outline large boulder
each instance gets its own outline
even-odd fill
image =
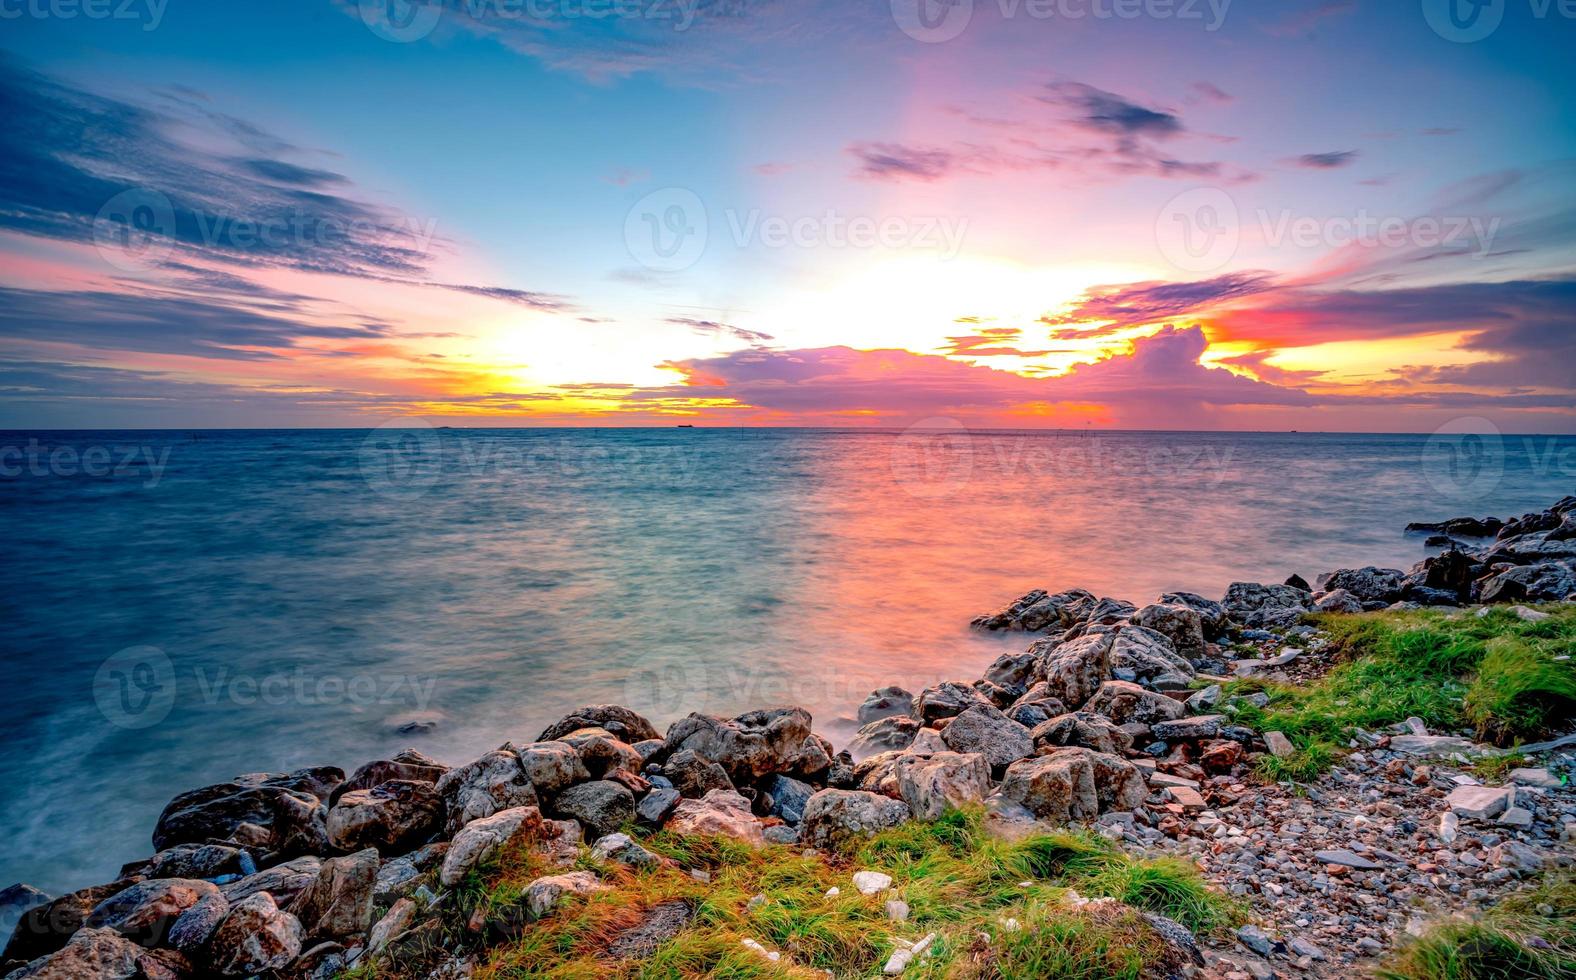
[[[208,879],[227,874],[243,873],[242,848],[221,844],[202,844],[188,843],[177,845],[159,852],[139,865],[123,869],[122,875],[135,874],[150,878],[185,878]]]
[[[538,798],[534,787],[521,766],[519,756],[512,751],[494,750],[465,766],[447,771],[436,783],[436,790],[443,799],[446,814],[445,831],[451,837],[471,821],[511,808],[538,805]]]
[[[998,613],[976,618],[971,624],[976,628],[991,630],[1015,630],[1033,632],[1059,627],[1065,628],[1083,620],[1096,600],[1092,594],[1079,588],[1052,595],[1042,590],[1034,590],[1015,601]]]
[[[209,940],[208,953],[213,970],[223,976],[246,976],[283,968],[301,953],[304,936],[302,925],[292,914],[280,910],[268,893],[257,893],[235,904]]]
[[[1206,639],[1214,640],[1225,634],[1229,627],[1229,615],[1225,605],[1192,592],[1170,592],[1162,595],[1158,601],[1162,604],[1180,605],[1193,610],[1200,615],[1202,628]]]
[[[1335,589],[1319,595],[1314,601],[1313,610],[1322,613],[1359,613],[1365,611],[1362,602],[1355,596],[1343,589]]]
[[[321,869],[322,859],[315,856],[306,855],[270,867],[221,886],[221,890],[227,900],[232,904],[257,893],[266,892],[278,903],[287,905],[298,895],[313,883]]]
[[[671,726],[666,736],[666,749],[670,754],[688,749],[721,765],[736,784],[746,782],[776,773],[797,771],[811,735],[811,714],[803,708],[784,707],[744,713],[731,720],[693,713]]]
[[[857,716],[859,724],[863,726],[890,717],[908,715],[911,708],[913,697],[912,693],[901,687],[889,686],[872,692],[860,706]]]
[[[953,681],[946,681],[922,690],[914,699],[910,714],[922,724],[934,722],[944,718],[954,717],[970,707],[981,704],[994,706],[990,700],[973,686]]]
[[[1107,660],[1108,667],[1114,679],[1133,681],[1155,690],[1179,690],[1188,687],[1196,673],[1190,661],[1176,651],[1166,636],[1154,630],[1135,625],[1122,627],[1116,632]]]
[[[1434,556],[1427,557],[1413,566],[1406,579],[1407,589],[1422,588],[1434,589],[1453,593],[1460,602],[1471,601],[1473,583],[1482,575],[1483,567],[1480,562],[1463,552],[1453,549]]]
[[[904,755],[895,765],[900,796],[919,820],[936,820],[948,809],[983,801],[991,789],[991,769],[989,760],[981,754],[944,752],[929,756]]]
[[[998,709],[987,705],[975,705],[953,718],[942,731],[942,739],[953,752],[983,755],[993,767],[999,769],[1033,753],[1034,745],[1029,729],[1009,718]]]
[[[1400,570],[1366,566],[1361,568],[1340,569],[1319,578],[1319,585],[1326,590],[1343,589],[1365,603],[1379,603],[1388,604],[1401,599],[1405,575]]]
[[[598,837],[614,832],[635,817],[635,800],[632,792],[623,784],[609,780],[596,780],[574,786],[559,794],[552,805],[558,816],[576,819]]]
[[[335,799],[344,793],[360,789],[370,789],[384,782],[397,779],[436,783],[450,768],[413,749],[406,749],[392,759],[369,762],[359,768],[348,778],[336,787],[330,799]]]
[[[151,976],[168,975],[159,973],[151,952],[126,939],[112,929],[85,928],[77,932],[58,950],[38,957],[6,975],[6,980],[146,980]]]
[[[367,848],[352,854],[328,859],[322,863],[317,878],[295,898],[288,909],[301,924],[307,940],[360,940],[372,925],[374,891],[380,868],[380,859],[376,848]]]
[[[668,819],[666,829],[682,835],[710,834],[727,836],[754,845],[764,844],[763,828],[751,811],[750,802],[736,792],[715,789],[699,800],[681,800]]]
[[[902,750],[911,746],[922,724],[906,714],[902,716],[893,716],[877,720],[862,726],[849,744],[848,751],[856,762],[882,752]]]
[[[996,659],[982,676],[982,680],[1011,693],[1013,701],[1023,696],[1036,679],[1038,671],[1038,658],[1029,652],[1017,654],[1004,654]]]
[[[564,741],[548,740],[528,743],[506,743],[502,748],[515,754],[519,759],[520,767],[540,798],[549,797],[574,784],[592,777],[576,748]]]
[[[797,824],[801,821],[804,808],[815,789],[812,785],[791,777],[780,774],[772,777],[762,787],[769,802],[766,809],[768,815],[777,817],[790,824]]]
[[[501,811],[468,823],[454,838],[444,856],[438,879],[444,887],[453,887],[459,884],[473,867],[489,859],[508,843],[517,839],[527,839],[540,833],[543,827],[539,810],[533,806],[522,806]]]
[[[174,949],[189,955],[198,953],[206,944],[216,929],[230,913],[230,902],[220,893],[205,895],[183,912],[170,928],[166,938],[167,944]]]
[[[1044,755],[1021,760],[1008,767],[999,790],[999,796],[1007,802],[1024,807],[1037,818],[1062,823],[1095,818],[1099,813],[1099,801],[1094,780],[1094,769],[1087,749],[1063,748]]]
[[[569,895],[584,896],[607,890],[607,886],[600,883],[595,874],[587,871],[576,871],[537,879],[528,886],[523,898],[528,919],[534,921],[546,916]]]
[[[1159,633],[1167,639],[1175,653],[1188,660],[1197,660],[1205,655],[1205,640],[1203,617],[1198,611],[1180,603],[1160,603],[1146,606],[1138,610],[1133,617],[1134,624]]]
[[[734,790],[734,785],[725,769],[720,765],[690,749],[684,749],[671,755],[661,769],[662,775],[672,783],[674,789],[686,797],[698,799],[713,790]]]
[[[1234,582],[1228,588],[1223,603],[1231,618],[1251,628],[1262,628],[1268,626],[1285,626],[1294,624],[1301,615],[1309,611],[1310,593],[1287,585],[1265,585],[1260,583]]]
[[[1504,569],[1482,581],[1480,593],[1481,602],[1489,603],[1528,601],[1562,601],[1576,592],[1576,576],[1571,567],[1561,562],[1550,561]]]
[[[84,923],[85,928],[108,928],[141,945],[152,947],[163,943],[170,928],[185,911],[206,896],[219,894],[218,886],[206,881],[176,878],[172,879],[154,879],[137,883],[105,899],[94,908]]]
[[[577,730],[561,737],[560,741],[573,747],[592,779],[617,778],[614,774],[620,772],[638,774],[644,766],[644,760],[638,751],[606,730],[598,727],[590,727]]]
[[[1040,677],[1045,685],[1046,696],[1055,698],[1070,706],[1082,705],[1093,694],[1100,684],[1111,677],[1109,656],[1115,635],[1110,632],[1085,636],[1039,649],[1039,643],[1030,647],[1040,658]]]
[[[60,950],[100,903],[135,883],[132,879],[83,889],[34,906],[23,912],[0,955],[0,962],[16,960],[31,961]]]
[[[1082,712],[1099,714],[1117,725],[1136,723],[1151,725],[1156,722],[1179,718],[1187,713],[1183,703],[1169,696],[1152,691],[1126,681],[1113,680],[1103,683],[1092,697],[1083,705]]]
[[[338,850],[348,852],[373,847],[384,853],[398,854],[410,850],[426,841],[443,823],[444,803],[432,783],[392,780],[369,790],[358,790],[342,795],[329,811],[326,823],[329,842]]]
[[[801,839],[812,846],[823,848],[834,848],[850,840],[901,824],[912,815],[907,803],[882,795],[861,791],[827,789],[817,793],[808,800],[800,829]]]
[[[1031,733],[1037,750],[1043,752],[1061,747],[1078,746],[1109,754],[1120,755],[1131,747],[1132,737],[1113,721],[1101,715],[1086,711],[1059,714],[1035,727]]]
[[[653,725],[641,715],[626,707],[605,704],[585,706],[565,716],[547,727],[538,738],[539,742],[555,741],[572,732],[591,727],[604,729],[620,740],[628,744],[661,737]]]
[[[1125,600],[1108,597],[1102,597],[1089,608],[1086,618],[1087,625],[1114,625],[1130,621],[1138,609],[1134,604]]]
[[[178,795],[165,808],[158,819],[152,838],[155,849],[161,851],[178,844],[230,840],[240,845],[285,853],[320,853],[326,840],[324,825],[326,811],[322,799],[313,793],[284,786],[247,784],[237,781],[207,786]]]

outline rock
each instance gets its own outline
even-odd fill
[[[161,851],[178,844],[227,840],[282,853],[311,853],[323,850],[326,843],[323,800],[312,793],[281,786],[256,785],[233,782],[213,785],[180,794],[169,803],[159,817],[153,836],[154,849]]]
[[[1358,870],[1381,870],[1385,866],[1344,849],[1320,850],[1314,852],[1315,859],[1325,864],[1351,868]]]
[[[1560,788],[1563,784],[1560,778],[1556,776],[1547,769],[1529,768],[1518,768],[1510,771],[1508,777],[1511,782],[1522,785],[1555,789]]]
[[[1183,704],[1189,713],[1198,714],[1207,714],[1213,711],[1219,704],[1223,695],[1223,687],[1218,684],[1211,684],[1188,697]]]
[[[172,879],[152,879],[134,884],[106,898],[95,907],[83,923],[84,928],[112,929],[126,938],[143,946],[154,947],[163,943],[169,930],[184,912],[204,897],[219,894],[218,886],[206,881],[176,878]]]
[[[141,967],[150,953],[110,929],[85,928],[75,933],[59,950],[42,956],[7,974],[5,980],[144,980],[148,976]]]
[[[1480,592],[1481,601],[1488,603],[1531,601],[1561,601],[1576,591],[1576,573],[1566,564],[1556,561],[1546,561],[1534,564],[1517,566],[1498,573],[1483,582]]]
[[[1309,941],[1300,937],[1294,937],[1288,941],[1289,949],[1294,956],[1303,957],[1317,961],[1323,961],[1326,957],[1321,948]]]
[[[563,741],[550,740],[524,744],[506,743],[503,750],[514,752],[520,761],[520,766],[539,798],[547,798],[579,782],[589,779],[591,775],[577,750],[571,745]]]
[[[1133,622],[1137,625],[1152,630],[1166,637],[1174,651],[1182,657],[1192,660],[1201,659],[1206,653],[1203,617],[1198,611],[1180,603],[1161,603],[1144,606],[1133,615]]]
[[[542,834],[542,821],[539,809],[530,805],[505,810],[471,821],[454,838],[444,856],[439,878],[441,885],[451,888],[459,884],[471,869],[487,860],[512,841],[527,839]]]
[[[1515,789],[1468,785],[1455,787],[1446,798],[1446,805],[1459,816],[1486,821],[1505,811],[1515,800]]]
[[[1501,814],[1496,823],[1502,826],[1507,826],[1522,829],[1529,829],[1533,823],[1533,812],[1523,807],[1514,806],[1507,809]]]
[[[790,846],[798,844],[800,839],[800,834],[796,828],[786,825],[775,825],[764,828],[763,836],[766,843],[779,845]]]
[[[1246,925],[1236,929],[1236,936],[1240,942],[1249,949],[1261,956],[1268,957],[1273,953],[1276,945],[1259,927],[1252,925]]]
[[[266,892],[278,903],[288,904],[317,878],[321,868],[321,859],[309,855],[299,857],[221,886],[221,891],[232,905],[254,894]]]
[[[471,821],[513,808],[538,805],[538,797],[534,785],[526,775],[516,752],[500,749],[488,753],[468,765],[448,771],[438,779],[435,788],[444,801],[446,815],[445,832],[451,837]]]
[[[636,815],[641,823],[651,826],[661,826],[678,805],[682,797],[677,790],[653,789],[637,804]]]
[[[1128,751],[1132,743],[1132,737],[1114,722],[1102,715],[1087,711],[1081,711],[1060,715],[1048,720],[1030,732],[1035,746],[1040,751],[1067,746],[1080,746],[1108,754],[1120,755]]]
[[[868,896],[880,893],[891,887],[893,880],[891,876],[880,872],[868,871],[859,871],[852,876],[852,882],[857,891],[862,895]]]
[[[1065,748],[1054,750],[1049,754],[1019,761],[1008,767],[998,793],[1004,801],[1022,806],[1039,818],[1063,823],[1075,820],[1093,819],[1099,812],[1099,799],[1096,792],[1093,764],[1086,749]]]
[[[522,898],[529,921],[535,921],[547,915],[569,895],[584,896],[607,890],[590,871],[578,871],[535,879],[527,888]]]
[[[1264,732],[1264,741],[1267,749],[1272,756],[1284,758],[1294,754],[1295,748],[1291,742],[1283,733],[1276,731]]]
[[[671,726],[665,739],[669,754],[688,749],[721,765],[736,785],[776,773],[795,772],[806,743],[811,735],[811,714],[802,708],[785,707],[745,713],[729,721],[695,712]]]
[[[1168,696],[1144,689],[1136,684],[1123,681],[1105,681],[1082,708],[1085,713],[1094,713],[1105,717],[1117,725],[1133,722],[1147,724],[1153,727],[1156,722],[1173,720],[1184,716],[1186,712],[1183,703]]]
[[[1168,742],[1201,740],[1218,737],[1226,720],[1222,715],[1200,715],[1156,722],[1150,726],[1154,737]]]
[[[992,768],[984,755],[943,752],[929,757],[907,756],[898,760],[895,767],[900,795],[918,820],[937,820],[948,809],[982,801],[990,792]]]
[[[1008,704],[1025,694],[1034,681],[1038,666],[1037,658],[1028,652],[1019,654],[1005,654],[997,658],[982,676],[982,680],[1012,694]]]
[[[194,954],[206,944],[218,927],[228,915],[231,907],[229,902],[222,894],[213,893],[204,896],[184,911],[169,929],[166,941],[173,949],[189,954]]]
[[[1388,604],[1401,598],[1403,586],[1404,573],[1397,569],[1383,569],[1371,566],[1354,569],[1341,569],[1320,578],[1320,585],[1328,591],[1343,590],[1363,603],[1376,602]]]
[[[909,920],[910,908],[906,902],[895,898],[886,900],[884,907],[884,914],[889,921],[901,923]]]
[[[373,897],[381,860],[376,849],[368,848],[350,855],[324,860],[315,881],[299,894],[288,909],[300,921],[307,940],[359,940],[372,925]]]
[[[597,837],[613,832],[635,817],[635,799],[630,790],[620,783],[609,780],[596,780],[574,786],[561,792],[552,805],[556,815],[577,819]]]
[[[666,825],[671,832],[679,834],[719,834],[756,845],[764,843],[761,825],[751,812],[749,801],[734,791],[713,790],[699,800],[685,799],[680,801]]]
[[[387,907],[414,890],[421,875],[444,859],[450,846],[449,842],[438,842],[424,847],[410,854],[388,859],[382,863],[374,884],[374,904],[379,907]]]
[[[284,972],[288,976],[302,980],[333,980],[345,973],[348,966],[345,946],[337,942],[325,941],[309,948],[287,966]]]
[[[1261,627],[1294,623],[1301,615],[1309,610],[1310,594],[1290,586],[1240,582],[1234,582],[1228,587],[1223,604],[1231,617],[1249,627]]]
[[[1439,838],[1447,845],[1454,843],[1458,835],[1459,819],[1455,813],[1450,810],[1440,816],[1438,832]]]
[[[1107,664],[1113,678],[1134,681],[1154,690],[1181,690],[1187,688],[1195,675],[1195,670],[1188,659],[1178,654],[1167,637],[1155,631],[1136,625],[1118,627],[1107,658]]]
[[[913,694],[900,687],[890,686],[874,690],[860,706],[857,716],[860,725],[864,726],[882,719],[897,716],[907,717],[911,709],[913,698]]]
[[[660,903],[644,911],[641,921],[615,935],[607,947],[607,954],[615,960],[636,961],[648,959],[661,945],[679,934],[693,919],[693,906],[686,900],[673,900]]]
[[[1424,757],[1447,757],[1457,753],[1474,754],[1481,752],[1480,747],[1468,739],[1450,736],[1412,735],[1399,735],[1391,737],[1389,747],[1390,751]]]
[[[808,801],[815,791],[814,787],[800,780],[778,774],[771,778],[763,787],[772,800],[768,815],[778,817],[791,824],[797,824],[801,821],[804,808]]]
[[[1516,605],[1511,607],[1511,612],[1519,619],[1526,622],[1539,622],[1552,618],[1550,613],[1534,610],[1522,605]]]
[[[1337,588],[1321,594],[1313,603],[1314,611],[1325,613],[1339,613],[1352,614],[1364,612],[1362,601],[1346,590]]]
[[[1175,803],[1183,807],[1184,812],[1193,813],[1202,812],[1207,806],[1202,796],[1195,788],[1176,785],[1165,788],[1166,795]]]
[[[937,933],[931,932],[918,941],[911,944],[905,939],[896,939],[897,946],[883,967],[883,974],[890,976],[901,974],[914,959],[924,954],[934,942]]]
[[[1227,630],[1229,623],[1229,616],[1224,604],[1210,600],[1197,594],[1188,592],[1172,592],[1163,594],[1158,601],[1162,604],[1180,605],[1199,613],[1206,639],[1213,639],[1219,637]]]
[[[209,940],[208,952],[212,967],[219,975],[244,976],[282,968],[296,958],[302,950],[303,928],[293,915],[278,909],[272,897],[265,893],[257,893],[235,904]]]
[[[382,760],[366,763],[335,789],[330,799],[335,799],[344,793],[360,789],[370,789],[384,782],[396,779],[436,783],[450,768],[436,762],[413,750],[406,750],[409,754],[404,759]]]
[[[9,939],[27,912],[34,908],[48,904],[52,899],[45,893],[30,885],[18,883],[0,890],[0,935]]]
[[[987,630],[1013,630],[1031,632],[1057,627],[1067,628],[1083,620],[1096,600],[1092,594],[1080,589],[1051,595],[1042,590],[1031,591],[998,613],[976,618],[970,625]]]
[[[1507,840],[1489,849],[1488,856],[1489,862],[1497,868],[1528,871],[1535,871],[1544,867],[1549,861],[1544,852],[1516,840]]]
[[[1107,597],[1101,597],[1089,610],[1085,620],[1088,625],[1112,625],[1128,622],[1137,611],[1137,606],[1124,600]]]
[[[1069,705],[1081,705],[1092,696],[1101,683],[1111,678],[1109,656],[1115,638],[1111,633],[1084,636],[1074,640],[1042,648],[1037,645],[1031,646],[1031,651],[1040,650],[1040,668],[1048,696],[1056,698]]]
[[[658,866],[662,863],[662,859],[637,843],[625,833],[615,833],[603,837],[594,844],[591,850],[592,859],[615,862],[634,868],[646,868]]]
[[[942,732],[942,738],[948,747],[958,753],[976,753],[984,756],[993,768],[1000,768],[1034,753],[1034,742],[1028,729],[1010,719],[999,710],[988,705],[975,705],[955,716]]]
[[[655,728],[647,719],[630,709],[619,705],[591,705],[579,709],[565,716],[546,728],[538,738],[538,742],[555,741],[572,732],[587,728],[601,728],[612,734],[616,738],[630,745],[645,740],[657,739],[661,737]]]
[[[900,761],[905,757],[915,757],[917,753],[905,752],[887,752],[868,758],[854,767],[854,787],[863,791],[878,793],[896,799],[900,797],[898,785],[897,768]]]
[[[415,902],[409,898],[398,899],[385,915],[373,926],[368,938],[367,948],[369,952],[375,953],[385,948],[392,939],[407,931],[414,922],[419,911]]]
[[[905,751],[910,754],[923,755],[932,755],[949,750],[941,732],[934,728],[925,727],[919,730],[916,734],[914,740]]]
[[[632,747],[602,728],[583,728],[562,736],[559,741],[569,745],[576,751],[591,778],[596,780],[609,779],[619,779],[618,773],[638,774],[643,766],[642,756]]]
[[[442,825],[444,802],[431,783],[393,779],[370,790],[358,790],[342,795],[328,812],[326,824],[328,841],[340,851],[354,851],[372,846],[385,853],[402,853],[420,845]]]
[[[242,874],[256,872],[255,864],[248,869],[245,864],[253,859],[240,848],[221,844],[188,844],[176,845],[156,854],[135,872],[149,878],[186,878],[209,879],[228,874]]]
[[[734,790],[734,785],[727,772],[722,766],[691,749],[684,749],[670,755],[661,772],[683,796],[699,799],[712,790]]]
[[[948,681],[925,689],[915,696],[910,713],[923,724],[954,717],[970,707],[978,705],[995,707],[985,696],[971,686],[956,682]]]
[[[829,789],[815,793],[807,803],[800,835],[807,843],[819,848],[832,848],[855,837],[867,835],[899,824],[911,816],[910,808],[903,802],[869,792]]]
[[[1197,763],[1207,772],[1215,775],[1228,774],[1243,760],[1244,750],[1240,742],[1229,740],[1216,740],[1205,743]]]
[[[1007,717],[1031,730],[1041,723],[1066,712],[1066,705],[1057,698],[1044,698],[1033,700],[1021,699],[1006,710]]]
[[[906,714],[902,716],[892,716],[872,722],[861,727],[847,748],[854,761],[860,761],[881,752],[901,750],[910,746],[922,724]]]

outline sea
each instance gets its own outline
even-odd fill
[[[1035,588],[1081,588],[1143,604],[1176,589],[1218,598],[1232,580],[1275,582],[1365,563],[1405,569],[1429,552],[1405,524],[1464,515],[1520,515],[1576,491],[1576,437],[1509,435],[1475,419],[1426,435],[971,430],[945,420],[908,429],[475,429],[435,427],[415,420],[368,430],[0,432],[0,646],[0,886],[23,880],[54,894],[113,879],[123,863],[149,856],[156,817],[175,793],[249,773],[330,764],[347,769],[409,747],[460,764],[509,739],[528,739],[578,705],[613,702],[636,708],[662,727],[693,710],[728,715],[767,705],[802,704],[839,746],[852,734],[857,706],[872,688],[972,678],[1026,637],[971,631],[969,621]]]

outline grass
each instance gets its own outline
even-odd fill
[[[1198,931],[1224,929],[1245,920],[1239,902],[1208,889],[1194,865],[1172,858],[1133,858],[1096,834],[1062,830],[1008,842],[986,833],[981,809],[951,812],[933,823],[911,822],[822,857],[775,845],[756,850],[726,839],[653,834],[643,844],[681,865],[633,872],[618,865],[593,865],[609,890],[565,903],[549,917],[520,929],[468,928],[468,924],[510,922],[526,885],[538,875],[563,871],[525,848],[470,876],[445,914],[449,944],[485,948],[479,980],[736,978],[866,977],[877,975],[901,938],[912,942],[936,932],[933,948],[904,971],[907,977],[958,980],[1042,976],[1134,978],[1175,971],[1177,954],[1141,913],[1157,912]],[[605,955],[612,938],[642,920],[645,909],[679,899],[693,906],[691,923],[641,961],[616,961]],[[435,964],[412,958],[366,965],[354,975],[364,980],[422,975]],[[861,896],[849,879],[857,870],[877,870],[894,878],[891,891]],[[898,897],[911,907],[907,922],[890,921],[883,906]],[[783,955],[775,964],[744,946],[746,938]],[[1111,897],[1124,903],[1069,903],[1069,889],[1086,898]],[[698,868],[709,872],[710,882],[700,882],[686,872]]]
[[[1549,606],[1550,619],[1526,623],[1505,609],[1493,609],[1484,616],[1428,610],[1310,617],[1332,637],[1339,663],[1329,674],[1304,686],[1291,686],[1252,677],[1231,683],[1228,694],[1263,690],[1271,700],[1264,709],[1243,703],[1235,718],[1261,731],[1278,730],[1288,735],[1297,751],[1289,757],[1266,759],[1260,773],[1272,780],[1307,781],[1330,766],[1338,757],[1353,728],[1379,730],[1415,715],[1436,731],[1473,730],[1479,738],[1506,746],[1547,733],[1551,725],[1576,711],[1576,659],[1557,660],[1576,654],[1576,605]]]
[[[1435,925],[1422,936],[1400,947],[1377,972],[1385,980],[1571,980],[1576,977],[1576,880],[1565,874],[1546,877],[1539,886],[1503,901],[1478,920],[1452,920]]]

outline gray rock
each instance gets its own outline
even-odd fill
[[[235,904],[209,940],[209,957],[215,972],[228,976],[244,976],[283,968],[301,953],[304,934],[300,922],[292,915],[279,909],[268,893],[257,893]]]
[[[1081,746],[1108,754],[1121,755],[1131,747],[1132,741],[1128,733],[1109,719],[1096,713],[1080,711],[1061,715],[1050,719],[1033,729],[1031,736],[1037,749],[1042,751],[1065,746]]]
[[[637,807],[637,816],[641,823],[651,826],[661,826],[668,818],[681,800],[681,794],[675,790],[663,789],[654,789],[643,797]]]
[[[375,886],[380,866],[379,854],[375,849],[369,848],[346,856],[327,859],[321,864],[317,878],[295,898],[288,909],[300,922],[307,940],[359,940],[371,927]]]
[[[906,749],[913,741],[922,724],[906,715],[893,716],[871,722],[862,726],[848,746],[848,751],[856,762],[882,752]]]
[[[505,810],[470,822],[457,834],[444,855],[439,877],[440,883],[449,889],[458,885],[473,868],[489,859],[511,841],[541,834],[543,826],[539,809],[532,805]]]
[[[1165,636],[1176,653],[1187,659],[1200,659],[1205,653],[1204,617],[1196,610],[1180,603],[1160,603],[1143,607],[1134,614],[1133,621],[1136,625],[1147,628]]]
[[[912,816],[908,805],[898,800],[868,792],[829,789],[818,792],[808,802],[800,830],[802,839],[813,846],[821,848],[835,847],[843,842],[900,824]]]
[[[553,804],[553,809],[558,816],[576,819],[595,835],[600,836],[614,832],[635,816],[635,799],[630,789],[621,783],[608,780],[596,780],[571,787],[558,795]]]
[[[989,760],[983,755],[946,752],[927,757],[908,755],[896,761],[895,769],[900,796],[919,820],[936,820],[949,809],[983,801],[990,791],[991,771]]]
[[[150,879],[130,886],[105,899],[94,908],[84,923],[85,928],[108,928],[141,945],[152,947],[162,944],[169,930],[184,912],[204,897],[219,894],[218,886],[208,882],[192,879]]]
[[[534,785],[527,776],[516,753],[508,750],[494,750],[465,766],[447,771],[437,780],[436,789],[444,801],[446,814],[445,831],[451,837],[472,820],[489,816],[502,810],[538,805],[538,797]]]
[[[1314,858],[1324,863],[1347,867],[1359,870],[1382,870],[1385,866],[1360,856],[1349,850],[1341,849],[1315,851]]]
[[[1446,805],[1459,816],[1480,820],[1489,820],[1503,812],[1516,801],[1514,788],[1498,788],[1483,786],[1464,785],[1455,787],[1446,798]]]
[[[779,817],[789,824],[797,825],[801,821],[805,805],[815,791],[814,787],[800,780],[780,774],[772,777],[763,787],[773,801],[768,815]]]
[[[861,726],[889,717],[909,715],[913,699],[912,693],[900,687],[890,686],[873,691],[860,706],[857,717]]]
[[[1167,741],[1185,741],[1216,738],[1220,733],[1226,719],[1220,715],[1200,715],[1156,722],[1150,727],[1155,738]]]
[[[803,708],[784,707],[745,713],[730,720],[694,713],[670,726],[665,745],[671,754],[688,749],[721,765],[736,785],[776,773],[797,772],[806,741],[811,737],[811,714]]]
[[[539,742],[553,741],[577,730],[591,727],[602,728],[618,739],[628,744],[659,738],[659,734],[651,723],[642,716],[630,709],[619,705],[591,705],[579,709],[553,723],[537,738]]]
[[[970,707],[977,705],[995,706],[986,697],[970,685],[948,681],[926,688],[915,696],[910,713],[923,724],[946,718],[954,717]]]
[[[942,732],[942,737],[948,747],[958,753],[976,753],[984,756],[991,765],[998,769],[1034,753],[1034,742],[1028,729],[1012,720],[995,707],[976,704],[954,717]]]
[[[1166,695],[1144,689],[1136,684],[1123,681],[1112,680],[1103,683],[1081,709],[1085,713],[1094,713],[1105,717],[1117,725],[1135,722],[1150,725],[1152,730],[1156,722],[1169,721],[1183,717],[1186,712],[1183,703]]]

